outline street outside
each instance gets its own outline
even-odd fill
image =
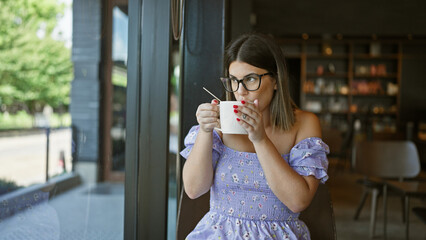
[[[44,183],[46,176],[46,133],[37,133],[24,136],[10,136],[0,137],[0,179],[14,182],[18,185],[23,187],[39,183]],[[60,160],[60,152],[63,151],[65,158],[65,163],[67,171],[71,171],[72,166],[71,163],[71,142],[72,140],[71,129],[62,129],[51,131],[50,137],[49,158],[49,177],[62,173],[64,171],[63,166]]]

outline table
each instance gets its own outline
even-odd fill
[[[410,197],[426,197],[426,182],[418,181],[402,181],[386,180],[383,189],[383,196],[384,218],[384,237],[386,238],[387,208],[387,187],[388,187],[399,193],[405,197],[405,211],[406,233],[406,239],[409,239],[409,223],[410,201]]]

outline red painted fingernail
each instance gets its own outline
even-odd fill
[[[219,102],[217,100],[213,100],[213,102],[217,104]]]
[[[234,109],[234,113],[238,113],[238,110]]]
[[[233,108],[238,108],[238,105],[233,105]]]
[[[243,104],[247,103],[243,100],[240,102]]]
[[[238,118],[235,119],[238,121],[240,121],[240,119]]]

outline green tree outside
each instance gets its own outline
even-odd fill
[[[64,4],[58,4],[56,0],[0,0],[0,112],[8,111],[12,114],[23,109],[31,114],[41,111],[46,104],[56,108],[69,106],[70,83],[72,78],[71,50],[65,47],[64,42],[53,39],[51,35],[57,23],[57,19],[64,13]]]

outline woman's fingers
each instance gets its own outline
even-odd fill
[[[201,104],[198,108],[199,111],[218,111],[218,109],[219,109],[217,105],[213,104],[205,103],[206,104]]]
[[[258,141],[265,138],[266,134],[263,124],[263,118],[261,114],[258,109],[258,105],[259,101],[256,99],[253,103],[243,104],[245,106],[238,106],[236,114],[239,118],[237,120],[242,127],[248,132],[249,139],[253,142]]]
[[[257,121],[248,115],[240,112],[236,114],[237,116],[237,120],[242,127],[248,132],[250,133],[252,131],[256,128],[258,124]]]
[[[254,129],[254,125],[253,120],[248,117],[245,118],[245,120],[242,116],[241,118],[237,118],[240,120],[237,120],[240,124],[244,128],[249,132],[250,132]]]
[[[245,107],[253,111],[257,111],[257,105],[256,107],[255,102],[246,102],[242,105]]]
[[[207,110],[199,110],[201,111],[197,112],[197,117],[204,117],[202,118],[208,117],[206,118],[211,117],[217,117],[215,118],[219,117],[219,113],[215,111]]]
[[[212,104],[204,103],[206,104],[201,104],[198,108],[196,113],[197,117],[200,116],[204,116],[208,117],[213,116],[219,116],[219,106],[218,108],[217,104]]]
[[[199,105],[199,106],[196,112],[196,117],[199,124],[201,128],[205,131],[212,131],[215,127],[219,127],[219,112],[218,101],[214,99],[210,102],[212,103],[206,103]]]
[[[259,112],[258,107],[258,101],[257,98],[254,102],[250,103],[246,102],[241,106],[237,106],[234,111],[236,115],[239,120],[239,122],[249,133],[261,129],[263,126],[262,114]]]
[[[204,118],[206,117],[200,117],[199,119],[198,117],[198,122],[201,124],[203,124],[216,123],[218,119],[213,117],[208,118],[210,117]]]
[[[258,111],[257,107],[252,103],[247,103],[247,102],[241,106],[237,106],[236,111],[237,116],[238,116],[243,120],[250,118],[256,121],[259,121],[260,119],[261,114]]]

